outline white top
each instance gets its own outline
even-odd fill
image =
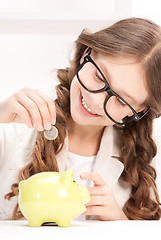
[[[82,156],[69,152],[68,153],[67,157],[66,170],[73,168],[73,178],[84,187],[88,187],[90,186],[90,182],[86,180],[82,180],[80,177],[80,174],[84,172],[92,172],[94,168],[94,164],[96,159],[96,155],[94,156]]]
[[[94,164],[96,159],[96,156],[82,156],[75,154],[71,152],[68,152],[66,166],[66,170],[69,169],[73,169],[73,178],[80,184],[84,187],[89,187],[91,185],[90,182],[91,181],[83,180],[80,178],[80,174],[83,172],[92,172],[94,168]],[[85,215],[81,215],[74,220],[85,220]]]

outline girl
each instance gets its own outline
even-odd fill
[[[5,200],[1,198],[1,216],[5,213],[9,217],[13,206],[12,202],[17,201],[18,189],[18,182],[36,173],[44,171],[58,171],[62,172],[70,168],[74,168],[74,177],[83,185],[87,186],[92,200],[86,205],[87,209],[83,214],[87,219],[110,220],[116,220],[131,219],[144,220],[160,219],[161,213],[159,198],[159,194],[155,180],[161,166],[158,159],[153,159],[158,151],[152,136],[153,120],[161,115],[161,31],[159,26],[148,20],[136,18],[122,20],[103,30],[93,33],[83,31],[76,41],[75,54],[69,68],[57,70],[57,76],[60,82],[56,89],[58,97],[55,101],[37,90],[23,89],[4,101],[0,105],[0,123],[23,122],[30,128],[35,124],[38,131],[36,136],[35,130],[24,130],[22,135],[15,135],[11,138],[6,137],[6,130],[11,134],[10,126],[3,127],[1,137],[1,176],[3,176],[3,191],[1,191],[5,196]],[[52,125],[56,126],[59,133],[57,138],[52,141],[45,139],[43,130],[49,130]],[[12,214],[12,219],[18,219],[22,217],[17,203]],[[11,191],[5,195],[7,177],[12,182]],[[19,172],[17,180],[17,170],[24,165]],[[14,143],[16,148],[10,153]],[[22,130],[16,127],[17,133]]]

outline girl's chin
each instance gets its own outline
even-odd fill
[[[81,115],[79,118],[78,114],[72,114],[72,113],[71,111],[71,116],[73,121],[76,123],[80,125],[87,125],[87,123],[82,117],[81,119]]]

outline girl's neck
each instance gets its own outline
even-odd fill
[[[69,136],[73,136],[75,138],[79,139],[83,141],[96,141],[96,139],[99,139],[103,132],[105,127],[99,126],[90,126],[80,125],[76,123],[72,120],[72,121],[69,126],[69,130],[68,132]]]
[[[69,127],[68,136],[68,150],[73,153],[83,156],[91,156],[96,155],[99,149],[100,144],[104,128],[99,128],[98,130],[97,126],[83,126],[75,123],[71,126],[73,127]]]

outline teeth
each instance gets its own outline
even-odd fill
[[[93,114],[97,114],[95,113],[89,108],[88,107],[85,102],[82,96],[82,103],[85,109],[89,112]]]

